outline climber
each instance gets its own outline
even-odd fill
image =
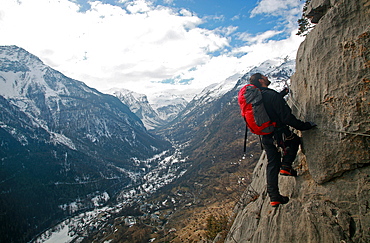
[[[316,124],[312,122],[304,122],[296,118],[292,113],[290,108],[287,104],[283,97],[288,93],[288,88],[279,93],[267,87],[271,84],[267,77],[259,73],[255,73],[250,78],[250,83],[254,85],[261,90],[263,103],[267,113],[271,120],[271,121],[277,123],[273,133],[266,135],[262,135],[262,145],[266,152],[268,161],[267,168],[267,189],[270,199],[270,205],[276,208],[280,204],[285,204],[289,201],[288,197],[280,195],[278,184],[278,175],[290,176],[297,176],[297,172],[292,168],[292,164],[296,157],[300,142],[300,138],[293,132],[292,132],[288,126],[290,126],[298,130],[308,130],[316,126]],[[282,148],[283,154],[282,159],[278,147]]]

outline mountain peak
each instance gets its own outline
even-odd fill
[[[23,64],[27,64],[32,63],[37,64],[39,65],[44,63],[36,56],[30,53],[24,49],[15,45],[10,45],[12,46],[0,46],[0,58],[2,58],[2,59],[6,57],[7,60]],[[5,70],[3,68],[7,66],[3,66],[1,70]]]
[[[140,94],[130,90],[122,88],[121,89],[114,88],[105,92],[115,96],[121,100],[121,102],[128,106],[143,122],[145,126],[148,130],[154,129],[164,125],[169,122],[173,120],[186,106],[188,102],[183,98],[173,94],[165,93],[161,93],[151,94],[152,97],[149,103],[148,97],[144,94]]]
[[[269,77],[271,84],[269,87],[276,90],[281,89],[288,84],[289,79],[293,74],[295,70],[295,60],[291,60],[284,58],[276,58],[274,59],[270,59],[263,62],[260,65],[253,68],[243,75],[239,80],[236,86],[237,89],[239,89],[243,86],[249,82],[249,77],[255,73],[260,73]]]

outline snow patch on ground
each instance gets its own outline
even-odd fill
[[[74,144],[71,139],[70,139],[62,134],[51,132],[50,131],[51,138],[51,142],[55,144],[61,144],[65,145],[73,150],[76,150],[76,148]]]

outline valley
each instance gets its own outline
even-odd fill
[[[148,238],[153,242],[205,241],[219,231],[208,225],[214,221],[222,221],[224,225],[232,218],[232,210],[251,179],[251,174],[261,150],[257,137],[250,136],[248,140],[248,154],[243,157],[242,149],[245,125],[240,115],[236,99],[237,92],[252,72],[264,72],[274,80],[276,89],[281,89],[294,71],[294,61],[285,59],[269,60],[243,74],[236,74],[219,84],[210,85],[188,102],[173,96],[176,102],[162,96],[157,99],[162,101],[152,107],[145,96],[121,90],[113,95],[103,94],[46,66],[36,57],[24,50],[15,46],[3,46],[0,51],[0,57],[3,61],[0,71],[2,89],[1,94],[1,141],[0,152],[2,164],[0,172],[4,179],[0,185],[2,210],[0,215],[2,239],[6,241],[65,242],[89,242],[93,240],[115,242],[147,242]]]

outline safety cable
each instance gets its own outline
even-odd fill
[[[305,119],[305,116],[298,104],[298,102],[292,97],[291,92],[290,86],[288,84],[286,80],[285,82],[289,91],[289,99],[290,99],[292,104],[296,107],[301,116]],[[324,130],[334,132],[350,134],[354,135],[370,137],[370,134],[360,133],[344,131],[332,129],[322,128],[319,129]]]
[[[296,102],[292,95],[290,87],[290,84],[286,81],[288,80],[284,80],[286,87],[288,90],[288,94],[289,98],[287,99],[290,99],[292,104],[295,106],[300,114],[301,115],[302,115],[305,120],[305,116],[304,114],[300,108],[297,104],[299,102]]]
[[[293,95],[289,95],[289,99],[291,99],[291,103],[295,106],[300,114],[301,115],[302,115],[305,120],[305,116],[302,110],[303,109],[299,109],[301,108],[297,105],[297,103],[292,96]]]
[[[341,133],[345,133],[354,135],[365,136],[370,137],[370,134],[359,133],[353,132],[342,131],[338,130],[324,128],[320,128],[323,130],[335,132]]]

